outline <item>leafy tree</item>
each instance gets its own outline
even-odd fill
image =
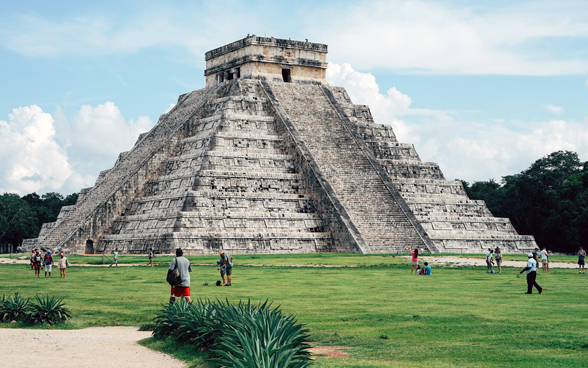
[[[16,194],[6,193],[0,197],[0,243],[5,243],[12,244],[14,249],[26,238],[34,237],[37,233],[36,220],[35,215],[26,201],[22,199]]]

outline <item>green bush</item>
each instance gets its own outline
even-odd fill
[[[33,324],[39,324],[46,323],[51,325],[59,322],[63,322],[71,317],[71,312],[64,307],[63,299],[47,296],[35,296],[35,302],[31,303],[29,298],[23,298],[17,293],[11,297],[7,297],[3,294],[0,298],[0,322],[8,322],[15,321]]]
[[[71,313],[68,309],[64,307],[63,298],[57,298],[53,296],[46,295],[42,296],[35,296],[36,302],[31,305],[31,313],[29,317],[30,322],[34,324],[41,324],[45,323],[52,325],[60,322],[64,322],[71,317]]]
[[[17,293],[11,297],[7,297],[3,295],[1,299],[0,310],[0,317],[2,318],[2,322],[20,321],[23,322],[27,320],[30,314],[31,309],[30,300],[22,297]]]
[[[208,350],[213,358],[213,362],[222,367],[273,368],[302,368],[310,365],[308,347],[309,331],[297,323],[294,315],[284,315],[279,307],[273,308],[267,301],[258,305],[240,302],[236,305],[229,302],[198,300],[191,305],[183,301],[165,306],[163,311],[154,319],[155,325],[153,336],[159,338],[172,337],[179,342],[192,345],[199,350]]]

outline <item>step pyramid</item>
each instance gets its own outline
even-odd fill
[[[486,248],[500,246],[509,252],[523,252],[536,246],[532,236],[519,236],[508,219],[494,218],[482,201],[469,200],[460,182],[445,180],[438,164],[422,162],[411,144],[398,143],[390,126],[375,123],[367,106],[353,104],[343,88],[328,86],[324,78],[327,45],[251,36],[207,53],[207,87],[181,96],[173,109],[162,116],[152,130],[141,135],[132,149],[121,154],[112,169],[101,172],[93,188],[82,189],[76,205],[63,208],[57,222],[44,225],[39,238],[25,241],[22,248],[38,247],[82,253],[124,252],[144,253],[151,248],[158,252],[169,253],[179,247],[194,253],[209,254],[224,250],[234,253],[286,253],[331,252],[398,253],[412,247],[431,252],[479,252]]]

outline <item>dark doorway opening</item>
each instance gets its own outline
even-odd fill
[[[94,254],[94,242],[91,240],[87,240],[86,243],[85,250],[85,254]]]
[[[283,81],[288,83],[291,82],[291,69],[282,69],[282,73]]]

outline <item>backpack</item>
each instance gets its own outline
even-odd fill
[[[229,255],[228,258],[228,265],[231,267],[233,267],[233,257]]]
[[[171,286],[176,286],[180,284],[181,280],[178,268],[177,259],[176,257],[176,263],[175,267],[172,271],[168,273],[166,280]]]
[[[46,264],[50,264],[51,262],[51,256],[48,254],[46,254],[44,258],[44,263]]]

